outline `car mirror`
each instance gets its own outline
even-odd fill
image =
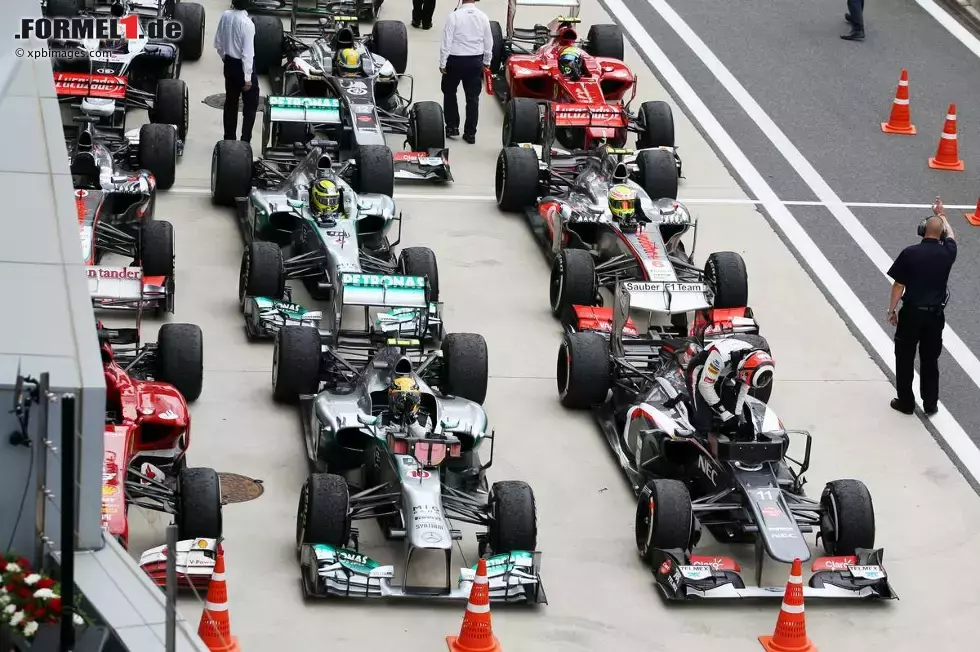
[[[377,425],[380,421],[380,417],[360,414],[358,414],[357,418],[359,422],[363,425],[368,426],[373,426]]]
[[[443,429],[453,429],[459,426],[459,419],[452,420],[454,419],[444,419],[439,423]]]
[[[305,201],[289,198],[291,199],[287,199],[287,204],[291,207],[295,209],[302,209],[305,205]]]

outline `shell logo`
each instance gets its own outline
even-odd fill
[[[102,496],[112,496],[118,494],[118,488],[114,486],[110,485],[103,485],[102,492]]]

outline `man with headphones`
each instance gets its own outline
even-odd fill
[[[242,122],[241,141],[250,142],[259,102],[259,85],[254,66],[254,47],[255,27],[246,10],[251,4],[251,0],[232,0],[232,8],[222,13],[215,32],[214,46],[224,64],[225,98],[223,116],[224,140],[235,140],[240,97],[242,102]]]
[[[948,278],[957,253],[953,230],[946,218],[941,200],[937,197],[933,205],[933,215],[921,221],[918,227],[918,234],[922,239],[920,243],[905,247],[887,272],[893,281],[887,316],[888,323],[895,325],[896,385],[897,397],[889,404],[894,410],[910,415],[914,413],[915,401],[912,387],[915,357],[918,348],[920,364],[920,393],[925,414],[930,416],[938,412],[939,384],[938,360],[942,350],[942,335],[945,324],[944,308],[948,300]],[[903,301],[901,309],[896,311],[899,300]]]

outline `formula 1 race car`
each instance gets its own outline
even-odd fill
[[[408,248],[396,256],[394,250],[400,240],[401,217],[389,195],[355,191],[357,176],[350,178],[346,164],[336,171],[321,142],[312,141],[305,147],[310,150],[288,176],[276,183],[274,162],[267,166],[257,165],[256,187],[250,190],[241,178],[248,174],[251,158],[249,147],[237,141],[220,141],[216,146],[212,171],[212,196],[218,204],[235,203],[246,246],[242,261],[239,290],[239,299],[246,311],[246,324],[255,324],[255,310],[261,310],[258,302],[248,303],[249,297],[290,301],[285,284],[287,279],[301,279],[314,300],[332,302],[331,321],[340,309],[344,276],[400,274],[427,278],[430,302],[437,303],[439,299],[438,267],[432,250],[421,247]],[[340,214],[332,216],[317,216],[309,205],[309,189],[320,178],[330,178],[337,186],[342,197]],[[388,235],[396,221],[399,228],[398,236],[393,243]],[[361,167],[359,175],[372,171],[371,167]],[[433,324],[441,323],[438,314],[432,314]],[[275,320],[266,320],[267,325],[274,326]],[[251,335],[257,335],[259,329],[252,329]],[[290,306],[287,312],[297,313]],[[289,257],[282,255],[285,247]]]
[[[706,337],[677,339],[637,333],[630,316],[632,294],[626,281],[617,286],[610,328],[566,333],[557,360],[557,386],[561,403],[569,409],[591,409],[616,457],[637,493],[636,540],[641,557],[650,564],[661,592],[666,599],[782,597],[782,588],[761,588],[763,562],[766,555],[781,563],[810,559],[811,552],[802,535],[816,530],[828,556],[814,561],[812,578],[803,593],[810,598],[896,598],[882,566],[883,550],[874,548],[875,524],[872,500],[866,487],[858,480],[829,481],[818,502],[803,493],[804,475],[809,466],[811,438],[808,432],[787,430],[770,406],[749,394],[744,403],[745,426],[724,434],[716,425],[707,433],[697,432],[693,424],[694,378],[708,356],[703,352],[685,365],[681,359],[692,341],[704,347]],[[704,526],[719,543],[755,543],[757,588],[746,588],[737,563],[730,558],[694,555]],[[788,454],[793,439],[804,441],[806,450],[800,462]],[[737,391],[733,383],[725,383],[721,394]],[[733,335],[720,329],[712,337]]]
[[[127,507],[136,506],[173,515],[178,529],[179,548],[201,550],[195,556],[211,553],[213,565],[214,541],[201,546],[194,538],[219,539],[222,533],[221,495],[218,474],[211,468],[188,468],[186,454],[190,439],[190,417],[186,402],[196,400],[201,392],[203,373],[203,340],[200,328],[194,325],[169,323],[161,326],[156,344],[140,344],[139,328],[109,329],[99,324],[98,330],[106,384],[105,454],[103,471],[102,512],[103,526],[108,534],[117,538],[124,547],[128,546]],[[145,552],[140,562],[161,586],[165,579],[161,569],[152,566],[163,553],[163,546]],[[210,575],[203,564],[194,564],[194,572],[181,579],[205,587]]]
[[[170,19],[181,25],[181,36],[177,43],[182,59],[197,61],[202,53],[205,40],[205,11],[203,6],[197,3],[165,0],[46,0],[45,15],[52,17],[63,17],[70,18],[83,13],[88,15],[121,17],[132,14],[137,15],[141,24],[148,20],[160,18]],[[166,43],[172,45],[170,41],[160,39],[158,43]],[[179,60],[172,59],[179,67]],[[158,44],[155,38],[153,45]]]
[[[539,104],[547,102],[555,105],[558,142],[570,149],[589,148],[602,142],[617,147],[625,147],[629,131],[637,132],[637,148],[675,147],[673,118],[670,106],[664,101],[645,101],[636,115],[628,108],[636,94],[636,78],[623,60],[624,46],[621,28],[615,24],[591,26],[586,41],[580,40],[573,26],[579,23],[577,2],[573,0],[568,4],[572,15],[558,17],[548,25],[522,29],[512,26],[517,6],[538,3],[511,0],[508,4],[507,37],[503,36],[499,22],[490,23],[494,39],[492,63],[487,73],[487,91],[506,103],[502,138],[504,146],[525,142],[537,143],[542,132]],[[575,46],[581,57],[581,70],[572,76],[562,74],[558,64],[561,52]]]
[[[482,405],[488,389],[487,345],[480,334],[447,334],[439,350],[427,352],[415,331],[392,337],[372,330],[321,332],[309,327],[286,325],[277,333],[273,371],[274,396],[280,400],[299,400],[306,447],[311,471],[300,497],[297,518],[297,545],[305,597],[377,597],[467,599],[474,576],[473,568],[461,570],[454,589],[451,568],[453,542],[463,537],[450,520],[487,528],[478,536],[480,557],[487,555],[491,601],[547,603],[540,578],[534,494],[526,482],[496,482],[489,489],[485,473],[492,463],[493,434],[487,432],[487,417]],[[417,311],[422,318],[427,301],[424,289],[402,277],[381,277],[392,280],[387,289],[352,285],[345,294],[347,306],[398,306]],[[358,535],[352,520],[376,519],[386,538],[406,541],[405,579],[396,586],[393,566],[384,566],[358,552]],[[445,584],[429,588],[409,584],[411,563],[430,550],[445,554]],[[396,416],[389,403],[389,390],[395,377],[408,380],[419,389],[419,410],[409,421]],[[479,452],[486,438],[491,440],[490,460],[482,464]]]

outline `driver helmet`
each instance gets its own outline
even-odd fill
[[[389,390],[389,408],[395,417],[399,419],[413,419],[418,413],[421,401],[421,395],[418,385],[410,375],[393,377]]]
[[[320,216],[334,216],[338,214],[340,209],[341,197],[340,190],[335,182],[328,178],[319,178],[312,186],[310,192],[310,204],[315,215]]]
[[[608,205],[614,220],[629,224],[635,222],[637,199],[637,194],[635,190],[629,186],[620,184],[611,187],[608,194]]]
[[[349,77],[357,76],[361,73],[362,67],[361,55],[356,48],[349,47],[339,50],[335,58],[335,64],[336,72],[342,76]]]
[[[562,75],[575,79],[581,77],[583,72],[583,53],[581,49],[574,46],[563,48],[558,57],[558,66]]]
[[[771,355],[763,350],[757,349],[750,352],[739,362],[736,372],[739,379],[753,389],[761,389],[770,385],[774,377],[774,361]]]

